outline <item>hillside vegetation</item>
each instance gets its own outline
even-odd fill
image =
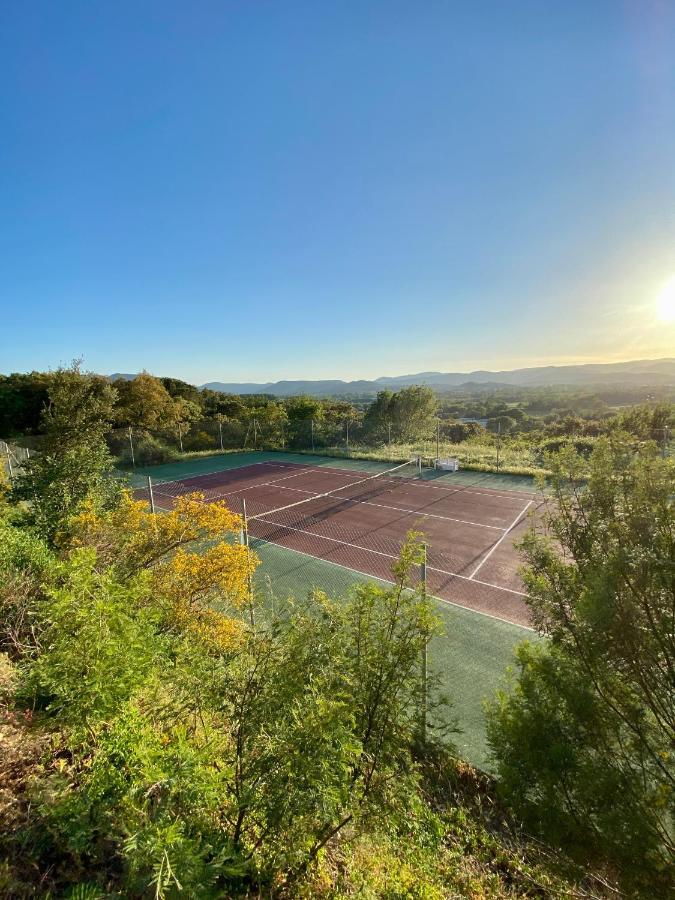
[[[0,895],[11,897],[370,897],[374,898],[669,897],[675,888],[675,705],[672,612],[675,605],[675,472],[658,444],[614,427],[586,457],[569,446],[549,458],[553,489],[542,526],[523,545],[532,615],[546,641],[522,645],[505,691],[489,701],[487,711],[496,780],[480,774],[455,757],[452,744],[452,697],[442,698],[433,679],[421,680],[422,649],[440,625],[409,575],[419,561],[421,535],[411,533],[393,570],[394,585],[359,584],[338,602],[316,592],[263,606],[249,588],[257,560],[237,538],[242,522],[221,503],[205,503],[199,494],[180,498],[172,512],[155,516],[115,479],[107,438],[122,399],[110,382],[71,367],[48,376],[39,450],[2,490],[0,505],[0,687],[2,698],[0,785]]]

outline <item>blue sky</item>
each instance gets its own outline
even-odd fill
[[[197,382],[327,377],[356,378],[434,369],[449,371],[566,362],[675,355],[675,324],[655,321],[654,308],[659,288],[675,270],[675,2],[654,0],[507,0],[460,2],[369,0],[65,3],[4,1],[0,39],[0,372],[49,368],[83,355],[87,367],[102,372],[148,370]]]

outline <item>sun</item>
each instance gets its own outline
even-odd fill
[[[659,321],[666,322],[675,321],[675,276],[673,276],[664,286],[658,296],[657,301],[657,317]]]

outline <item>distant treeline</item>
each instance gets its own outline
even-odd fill
[[[170,453],[248,447],[315,449],[334,447],[412,445],[419,441],[438,440],[446,444],[477,443],[488,445],[498,442],[537,449],[540,455],[571,442],[579,452],[590,452],[594,439],[617,430],[627,431],[638,439],[666,443],[675,425],[675,408],[666,389],[609,388],[605,389],[497,388],[489,394],[479,385],[475,394],[447,393],[439,395],[427,386],[410,386],[397,391],[383,390],[371,401],[352,402],[338,398],[321,399],[310,396],[280,398],[265,394],[232,395],[198,387],[172,377],[157,378],[145,372],[130,380],[120,379],[113,383],[115,399],[111,421],[111,450],[123,460],[132,452],[127,433],[131,427],[137,441],[138,458],[146,462],[160,462]],[[35,373],[0,376],[0,438],[40,436],[53,373]]]

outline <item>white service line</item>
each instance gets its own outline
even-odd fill
[[[493,530],[504,531],[504,527],[487,524],[479,523],[443,515],[423,512],[422,511],[377,503],[370,501],[366,501],[345,497],[341,497],[337,494],[331,494],[334,498],[353,503],[361,504],[401,512],[422,517],[427,517],[464,524],[477,527],[493,529]]]
[[[264,482],[257,482],[247,487],[231,491],[226,489],[226,485],[216,486],[211,490],[219,492],[209,498],[209,502],[237,494],[260,487],[273,485],[279,482],[291,479],[312,472],[312,469],[305,469],[290,475],[284,475],[279,478]],[[153,492],[167,496],[177,496],[162,491],[153,483]],[[175,482],[160,482],[159,487]],[[317,492],[308,492],[312,494]],[[254,465],[260,465],[260,463]]]
[[[470,576],[469,575],[470,580],[474,580],[476,575],[485,563],[511,531],[518,525],[520,521],[527,511],[529,507],[533,504],[534,500],[530,500],[509,527],[486,554],[476,567]]]
[[[266,524],[303,534],[316,538],[378,555],[390,559],[398,559],[397,555],[391,554],[346,541],[318,534],[281,523],[273,522],[264,519],[264,513],[255,517],[252,521],[261,520]],[[427,570],[436,572],[460,579],[520,596],[528,596],[523,592],[487,582],[468,576],[427,565]],[[266,541],[270,543],[278,543],[274,541]],[[282,543],[277,546],[286,547]]]
[[[424,512],[420,510],[412,509],[366,501],[342,496],[336,493],[331,493],[329,497],[346,502],[371,506],[386,509],[420,517],[429,517],[445,521],[449,521],[476,527],[492,529],[493,530],[504,531],[506,527],[470,521],[443,515]],[[286,486],[282,485],[280,489],[306,494],[315,495],[315,499],[326,499],[325,495],[320,495],[315,492]],[[267,484],[274,484],[277,482],[270,482]],[[262,513],[258,515],[268,515]],[[341,489],[337,487],[336,491]]]
[[[315,561],[324,562],[329,565],[334,566],[359,575],[387,584],[395,584],[394,581],[370,574],[346,565],[318,557],[301,550],[261,538],[253,539],[262,543],[271,545],[303,556]],[[472,607],[466,606],[454,601],[435,595],[431,595],[435,600],[473,614],[479,615],[529,631],[534,632],[534,628],[513,621]],[[477,581],[478,585],[483,583]],[[510,590],[505,588],[501,590]]]
[[[307,467],[307,471],[318,473],[347,475],[351,477],[361,478],[365,475],[372,474],[380,474],[370,472],[366,470],[343,469],[339,467],[304,464]],[[290,463],[274,463],[282,468],[290,468],[302,466],[303,464],[297,463]],[[403,463],[397,463],[390,466],[391,469],[396,465],[400,465]],[[382,471],[388,471],[386,469]]]
[[[233,472],[250,467],[264,465],[275,465],[286,468],[280,464],[276,463],[272,460],[263,460],[255,463],[248,463],[242,466],[234,466],[230,468],[215,470],[211,472],[207,472],[191,475],[187,474],[180,478],[163,480],[158,478],[155,482],[153,478],[153,490],[156,485],[164,485],[177,483],[188,480],[222,474],[224,472]],[[143,490],[146,488],[137,488],[134,490]]]
[[[460,487],[452,488],[422,480],[411,480],[405,483],[415,487],[419,487],[442,491],[449,493],[474,494],[484,496],[492,497],[496,499],[515,500],[521,500],[520,494],[515,493],[509,495],[498,493],[493,490],[476,490],[469,488]],[[526,495],[532,492],[519,492]]]

